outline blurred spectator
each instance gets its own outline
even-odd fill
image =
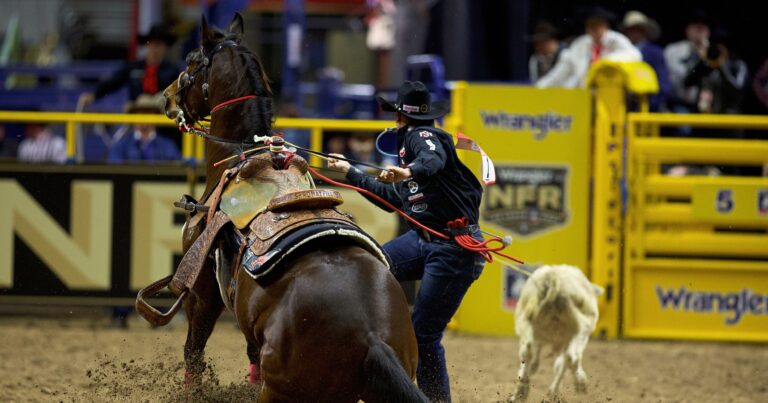
[[[395,19],[396,7],[393,0],[367,0],[369,9],[369,13],[366,17],[366,22],[368,29],[366,40],[366,44],[369,49],[375,52],[376,56],[376,78],[375,85],[379,88],[386,87],[389,69],[390,50],[394,48],[395,40]]]
[[[343,71],[334,67],[327,66],[319,70],[317,80],[316,111],[319,117],[324,118],[341,118],[340,113],[340,105],[341,91],[345,75]]]
[[[174,63],[165,60],[168,48],[175,42],[175,37],[161,25],[156,25],[151,28],[148,34],[138,36],[139,43],[146,44],[146,54],[144,59],[128,62],[109,79],[97,85],[95,92],[82,94],[80,98],[81,103],[88,104],[127,85],[129,89],[129,100],[134,101],[143,93],[153,95],[162,91],[176,79],[181,69]]]
[[[657,112],[665,108],[667,95],[669,91],[669,76],[662,48],[652,42],[657,40],[660,34],[660,28],[657,22],[638,11],[630,11],[625,15],[622,26],[623,31],[632,43],[640,50],[644,62],[648,63],[654,70],[657,77],[659,88],[659,93],[649,97],[649,109],[653,112]]]
[[[615,21],[615,15],[602,7],[593,7],[588,14],[585,22],[586,34],[580,36],[574,40],[569,49],[563,51],[555,67],[546,75],[536,82],[536,87],[584,87],[589,68],[592,63],[602,59],[623,62],[639,61],[643,58],[640,53],[624,35],[610,29],[611,22]]]
[[[17,154],[18,145],[18,141],[13,137],[8,136],[4,125],[0,125],[0,159],[15,159]]]
[[[431,24],[431,9],[438,4],[440,0],[401,0],[396,2],[397,9],[394,14],[395,28],[394,32],[396,45],[390,50],[390,66],[388,77],[387,87],[394,87],[404,80],[408,56],[422,54],[425,50]]]
[[[687,19],[685,31],[686,39],[670,44],[665,48],[664,53],[669,73],[669,79],[671,87],[668,103],[669,108],[672,112],[683,113],[690,113],[695,111],[699,89],[693,86],[686,86],[684,82],[689,71],[702,59],[702,55],[706,54],[709,45],[710,29],[706,17],[700,10],[695,10]]]
[[[24,139],[20,142],[18,150],[18,159],[21,161],[39,163],[46,162],[63,163],[67,160],[66,149],[66,142],[62,137],[54,135],[44,123],[29,122],[25,127]]]
[[[343,134],[339,133],[328,132],[326,135],[325,148],[324,148],[326,153],[334,153],[343,155],[347,153],[347,136]]]
[[[352,134],[347,143],[349,151],[347,157],[354,160],[370,164],[381,166],[385,166],[396,165],[396,160],[381,154],[376,149],[375,144],[376,138],[374,134],[362,132],[356,132]],[[367,172],[374,170],[372,173],[378,174],[378,170],[361,164],[354,165],[363,172]]]
[[[761,66],[757,71],[754,76],[752,83],[752,87],[755,94],[758,99],[764,108],[766,108],[762,113],[768,112],[768,59],[766,59]]]
[[[113,144],[109,152],[108,160],[112,162],[133,161],[146,161],[177,160],[181,158],[180,152],[174,141],[157,134],[155,126],[143,123],[134,125],[133,133],[128,133]],[[151,96],[147,94],[141,94],[137,100],[129,105],[126,113],[143,114],[159,114],[163,113],[162,104],[162,96]]]
[[[724,31],[712,38],[706,52],[687,74],[684,81],[685,88],[697,89],[696,98],[696,110],[701,113],[732,114],[738,114],[741,110],[741,105],[747,81],[748,71],[746,63],[733,54],[728,35]]]
[[[529,60],[529,78],[531,82],[535,82],[540,78],[546,75],[554,66],[557,62],[563,48],[563,46],[558,39],[558,31],[553,25],[546,21],[539,21],[536,25],[533,33],[529,39],[533,46],[533,53]]]

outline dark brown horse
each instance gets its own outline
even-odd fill
[[[299,252],[288,255],[275,270],[279,274],[255,280],[241,270],[237,271],[234,313],[247,341],[247,353],[251,363],[251,380],[263,380],[259,402],[354,402],[360,399],[371,402],[427,401],[413,382],[417,361],[417,346],[404,293],[384,264],[367,250],[339,238],[320,238],[301,247]],[[214,167],[213,163],[238,152],[239,146],[222,141],[248,141],[255,135],[270,135],[272,120],[272,96],[268,81],[258,57],[240,44],[243,31],[242,17],[236,15],[226,32],[210,27],[203,17],[201,47],[188,55],[186,69],[175,84],[166,89],[166,114],[173,119],[180,109],[188,123],[211,114],[212,107],[247,96],[256,95],[224,106],[212,113],[210,129],[211,140],[207,141],[207,183],[203,198],[210,196],[226,166]],[[203,370],[204,347],[224,307],[212,266],[212,258],[208,262],[184,303],[189,325],[184,355],[189,380],[197,379]],[[201,226],[186,225],[184,235],[185,252],[199,235]],[[236,260],[235,252],[233,247],[229,260]],[[232,225],[223,231],[238,231]],[[229,166],[239,163],[237,158]]]

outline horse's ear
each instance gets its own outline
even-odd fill
[[[240,13],[236,12],[231,21],[228,28],[228,33],[235,34],[236,40],[239,43],[241,39],[244,32],[244,26],[243,19]]]
[[[214,31],[210,27],[204,14],[201,17],[201,45],[205,45],[205,43],[213,39]]]

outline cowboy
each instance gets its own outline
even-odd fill
[[[145,57],[135,61],[127,62],[108,79],[99,83],[93,93],[83,93],[80,98],[80,103],[87,104],[113,93],[128,84],[129,101],[134,101],[142,94],[154,95],[162,91],[177,78],[180,68],[174,63],[165,59],[168,49],[176,40],[175,36],[162,25],[154,25],[146,35],[138,35],[138,44],[146,46]]]
[[[668,69],[664,56],[663,49],[653,42],[660,36],[661,31],[658,23],[641,12],[633,10],[628,12],[625,16],[622,25],[622,30],[627,37],[638,49],[641,53],[643,61],[650,65],[656,73],[659,88],[659,92],[650,96],[649,101],[650,112],[660,112],[666,103],[666,97],[670,89]]]
[[[158,133],[156,126],[145,123],[138,123],[133,125],[133,130],[120,138],[110,147],[108,158],[110,163],[133,162],[148,162],[181,160],[180,152],[174,141]],[[141,94],[135,102],[130,103],[126,110],[127,114],[162,114],[164,100],[161,95],[151,96],[147,94]]]
[[[378,96],[377,100],[384,111],[395,112],[399,166],[390,166],[378,175],[378,181],[342,160],[329,160],[329,166],[346,172],[346,178],[354,185],[372,192],[386,200],[425,226],[449,236],[447,240],[436,236],[415,225],[409,231],[385,244],[384,248],[391,258],[391,272],[398,281],[421,280],[413,311],[412,319],[419,349],[417,376],[418,385],[431,401],[450,402],[450,388],[443,347],[441,342],[446,326],[455,313],[469,287],[481,274],[485,261],[479,254],[463,249],[450,235],[470,234],[478,240],[482,240],[477,224],[482,187],[471,171],[459,160],[451,135],[434,126],[434,120],[448,113],[446,102],[431,102],[431,95],[423,83],[407,81],[398,89],[397,101],[393,104]],[[447,222],[466,217],[468,225],[458,230],[448,230]]]

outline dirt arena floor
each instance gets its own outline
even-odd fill
[[[182,373],[182,347],[186,332],[186,323],[182,320],[175,321],[166,328],[154,330],[137,318],[131,318],[129,331],[110,328],[105,315],[79,316],[66,312],[54,316],[0,315],[0,402],[184,402],[181,384]],[[575,395],[570,376],[565,378],[559,401],[578,402],[768,402],[768,346],[763,344],[691,343],[644,341],[608,341],[592,340],[587,348],[584,365],[589,377],[590,389],[586,395]],[[495,402],[508,400],[515,384],[517,347],[515,339],[464,335],[448,333],[445,340],[454,402]],[[208,358],[213,371],[208,371],[203,388],[190,401],[217,402],[253,401],[258,391],[246,383],[247,362],[244,340],[229,316],[221,320],[208,345]],[[531,402],[546,401],[545,390],[551,379],[551,358],[544,358],[540,372],[533,377]]]

